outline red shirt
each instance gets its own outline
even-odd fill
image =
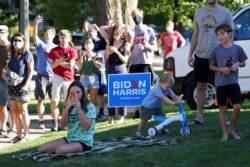
[[[64,54],[68,53],[69,55],[67,62],[68,62],[73,59],[75,59],[76,60],[78,56],[77,55],[77,51],[73,48],[71,47],[63,48],[59,46],[58,46],[54,48],[50,51],[50,52],[48,56],[50,60],[60,59]],[[57,67],[53,69],[54,74],[56,74],[64,78],[64,80],[69,81],[73,81],[74,79],[74,70],[72,69],[65,68],[59,65]]]
[[[159,39],[163,42],[164,46],[164,56],[167,56],[168,53],[176,49],[176,47],[177,49],[180,41],[181,43],[181,39],[183,39],[182,35],[178,32],[176,31],[171,32],[173,33],[165,32],[161,34]]]

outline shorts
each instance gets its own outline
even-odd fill
[[[229,97],[233,105],[234,104],[240,104],[241,102],[241,92],[239,84],[229,84],[231,85],[220,86],[219,85],[216,89],[217,96],[216,94],[217,98],[217,101],[220,107],[221,106],[227,106],[228,102],[228,99]]]
[[[86,151],[91,150],[92,147],[85,144],[85,143],[77,141],[74,141],[80,143],[82,146],[82,151]],[[65,143],[71,143],[69,142],[68,141],[66,137],[65,137],[62,138],[67,142]]]
[[[15,86],[8,86],[8,92],[9,100],[14,100],[20,102],[26,102],[30,101],[31,97],[31,92],[30,87],[29,87],[27,92],[20,92],[20,88],[19,88]]]
[[[3,106],[7,106],[8,100],[9,99],[8,92],[8,86],[4,81],[0,81],[0,105]]]
[[[63,98],[65,102],[66,100],[67,94],[69,86],[72,82],[73,81],[65,81],[64,78],[58,75],[54,74],[54,76],[52,80],[52,101],[60,101],[63,95]]]
[[[38,100],[44,100],[46,96],[47,92],[50,99],[52,96],[51,97],[52,85],[52,78],[54,77],[45,76],[38,74],[37,75],[35,81],[35,88],[34,92],[35,94],[35,99]]]
[[[149,109],[143,106],[141,106],[141,108],[140,115],[142,120],[147,120],[151,119],[152,116],[155,115],[163,117],[166,117],[166,115],[162,107],[161,106],[157,108],[153,109]]]
[[[85,75],[81,75],[80,80],[80,82],[84,85],[85,89],[97,88],[98,90],[100,87],[100,83],[98,75],[89,75],[91,76]]]
[[[153,85],[153,70],[150,64],[137,64],[135,65],[130,65],[129,69],[129,73],[139,73],[150,72],[151,76],[151,85]]]
[[[208,81],[209,76],[210,72],[209,65],[209,59],[205,59],[198,57],[195,55],[193,56],[195,56],[194,67],[194,81],[196,82],[207,83]]]

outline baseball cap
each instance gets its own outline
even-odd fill
[[[8,27],[5,25],[0,25],[0,30],[4,30],[8,31]]]

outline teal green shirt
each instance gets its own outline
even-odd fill
[[[95,66],[92,60],[91,60],[86,56],[84,56],[83,59],[83,69],[81,73],[82,74],[88,75],[91,74],[95,73],[96,74],[100,74],[100,70]],[[95,56],[92,57],[92,59],[101,59],[102,61],[102,55],[98,53],[96,53]]]
[[[95,106],[91,103],[87,104],[88,112],[84,112],[83,110],[85,116],[88,118],[92,118],[93,119],[92,122],[90,129],[87,131],[82,127],[79,116],[78,111],[75,109],[77,108],[73,108],[69,114],[68,119],[67,134],[66,138],[69,143],[71,142],[75,142],[76,141],[84,143],[89,146],[93,147],[94,139],[95,126],[96,110]]]

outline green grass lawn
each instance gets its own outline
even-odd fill
[[[16,144],[10,147],[0,150],[0,167],[11,167],[15,166],[22,167],[31,167],[35,166],[42,167],[66,167],[70,166],[99,167],[179,167],[201,167],[205,166],[214,167],[248,167],[250,163],[249,155],[250,149],[250,129],[248,124],[250,116],[250,102],[248,99],[243,105],[236,128],[237,133],[242,137],[242,141],[237,141],[230,139],[225,142],[220,142],[221,132],[218,117],[218,110],[204,110],[204,125],[191,125],[192,133],[190,136],[181,136],[179,132],[180,122],[174,122],[169,125],[170,134],[160,134],[155,137],[170,141],[174,139],[179,139],[181,142],[177,144],[162,146],[131,147],[99,155],[88,157],[78,157],[48,162],[37,162],[30,160],[25,160],[21,161],[11,158],[12,156],[33,151],[42,143],[61,137],[65,135],[65,131],[63,131],[52,133],[35,140],[24,143]],[[106,121],[97,121],[96,126],[95,141],[112,138],[120,136],[133,136],[137,128],[139,121],[132,119],[132,115],[128,115],[124,124],[116,125],[108,125]],[[176,107],[164,105],[168,116],[179,114]],[[190,110],[185,104],[185,110],[189,120],[195,117],[195,112]],[[35,103],[33,100],[30,105],[29,110],[35,111]],[[145,131],[151,126],[156,125],[151,119]],[[228,118],[232,114],[230,109],[228,112]]]

